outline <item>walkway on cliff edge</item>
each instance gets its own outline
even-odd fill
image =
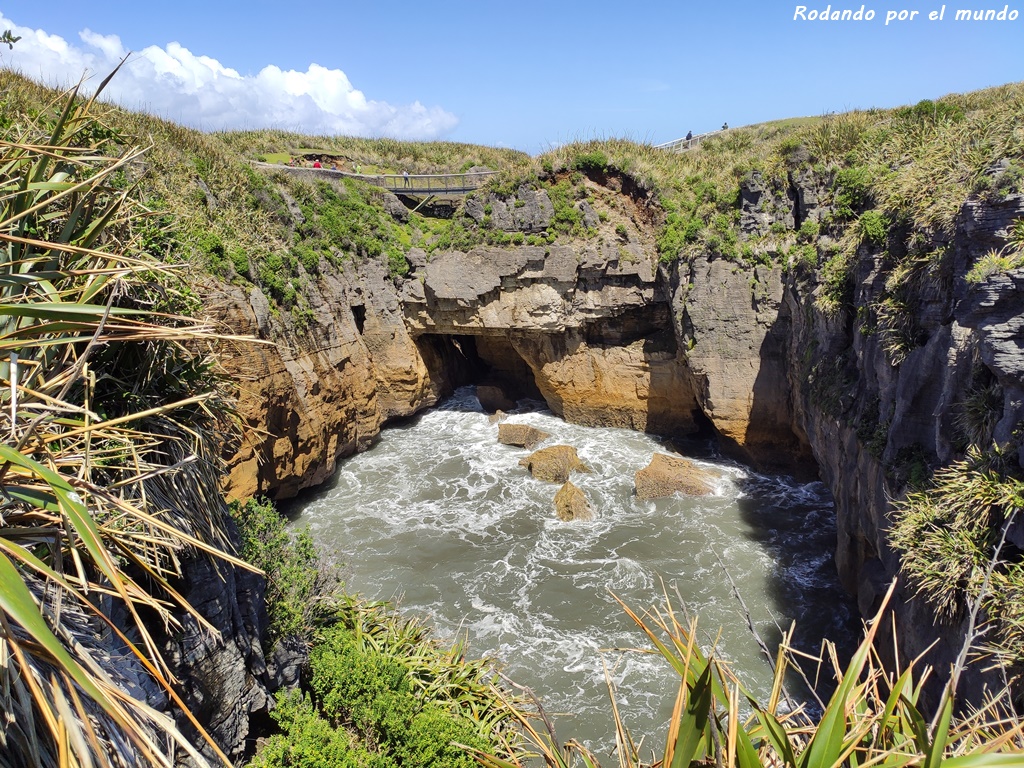
[[[683,138],[659,144],[654,146],[655,149],[662,149],[667,151],[682,152],[698,147],[702,141],[714,136],[727,132],[728,129],[719,129],[719,130],[708,132],[702,134],[694,135],[689,139]]]
[[[453,174],[419,174],[406,176],[402,174],[359,174],[321,168],[298,167],[276,164],[255,162],[254,166],[285,172],[292,175],[327,179],[352,178],[371,185],[380,187],[398,195],[434,196],[455,195],[462,195],[480,188],[497,172],[493,171]]]

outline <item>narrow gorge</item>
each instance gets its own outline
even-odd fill
[[[892,274],[910,233],[897,231],[857,246],[847,305],[828,312],[817,298],[830,288],[821,273],[798,262],[745,264],[712,255],[687,261],[659,262],[656,241],[665,216],[653,197],[616,172],[575,179],[576,209],[593,235],[548,245],[476,246],[467,252],[407,250],[410,273],[397,279],[379,259],[347,262],[342,270],[323,262],[305,290],[313,313],[307,327],[297,329],[290,316],[274,313],[259,288],[210,286],[208,302],[227,326],[279,344],[250,346],[223,361],[237,382],[247,438],[231,459],[230,492],[240,498],[261,492],[282,500],[324,482],[342,459],[372,444],[383,425],[435,404],[462,383],[479,383],[499,399],[540,395],[554,413],[576,424],[623,427],[665,435],[714,434],[723,452],[761,470],[822,478],[834,496],[839,535],[836,559],[841,579],[868,616],[901,566],[887,539],[890,499],[901,497],[911,474],[944,464],[962,447],[962,406],[981,388],[1000,388],[988,439],[1006,442],[1023,417],[1019,318],[1021,280],[1015,271],[968,286],[966,272],[985,253],[1004,246],[1013,223],[1024,216],[1024,196],[965,200],[949,233],[917,233],[911,267]],[[742,182],[738,230],[742,238],[815,225],[834,212],[834,176],[791,172],[788,185],[768,185],[754,172]],[[510,195],[482,194],[457,214],[473,224],[526,234],[547,233],[554,209],[543,185],[523,185]],[[929,606],[904,585],[895,598],[903,661],[931,648],[929,661],[949,665],[961,646],[963,627],[936,628]],[[895,296],[913,311],[885,314]],[[1009,541],[1024,547],[1024,528],[1012,528]],[[812,245],[825,251],[831,244],[824,236]]]

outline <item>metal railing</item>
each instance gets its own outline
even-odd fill
[[[320,178],[333,178],[344,177],[356,179],[365,183],[382,188],[397,194],[434,195],[449,195],[464,194],[478,189],[484,185],[489,178],[498,172],[493,171],[453,174],[361,174],[340,171],[327,168],[319,168],[261,163],[255,165],[302,176],[314,176]]]
[[[459,174],[390,174],[378,175],[345,173],[344,175],[361,180],[366,183],[381,187],[397,194],[463,194],[481,188],[488,179],[497,173],[493,171]]]
[[[698,147],[701,142],[706,139],[724,133],[727,129],[718,130],[692,136],[690,139],[683,138],[656,145],[654,148],[677,152],[683,152]]]

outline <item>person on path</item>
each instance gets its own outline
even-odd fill
[[[728,130],[728,123],[726,122],[727,123],[723,123],[722,129],[723,131]]]
[[[688,131],[686,135],[685,140],[688,142],[692,140],[693,136],[692,131]]]
[[[405,187],[409,187],[410,183],[410,178],[409,174],[407,170],[403,171],[403,177],[404,185]]]
[[[314,160],[312,167],[315,168],[322,168],[322,166],[319,160]]]

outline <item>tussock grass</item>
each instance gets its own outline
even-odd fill
[[[757,700],[725,661],[700,646],[696,619],[684,619],[670,602],[641,614],[623,605],[656,653],[664,659],[678,681],[675,705],[664,735],[664,744],[650,748],[650,757],[644,756],[624,725],[616,704],[614,685],[609,681],[609,692],[616,723],[616,757],[620,768],[730,766],[741,768],[817,768],[821,766],[927,766],[957,768],[976,766],[1020,765],[1024,738],[1024,726],[1016,716],[1007,690],[995,695],[976,710],[954,714],[956,699],[955,673],[947,686],[935,716],[928,723],[920,705],[922,685],[932,672],[918,660],[892,674],[884,670],[875,638],[893,588],[865,632],[865,638],[845,669],[840,668],[834,648],[826,645],[817,661],[823,674],[834,674],[838,685],[819,718],[812,719],[801,705],[796,705],[785,690],[786,674],[809,660],[789,646],[789,634],[785,635],[773,665],[776,674],[768,700]],[[550,768],[599,768],[599,757],[576,740],[561,744],[547,720],[539,727],[525,716],[521,723],[544,764]],[[486,768],[521,768],[529,763],[473,750]]]
[[[530,166],[530,156],[517,150],[451,142],[421,142],[401,141],[389,138],[363,138],[336,136],[309,136],[269,129],[256,131],[218,133],[212,135],[236,156],[245,159],[256,159],[261,155],[269,158],[284,155],[295,157],[324,155],[347,162],[351,165],[360,164],[362,172],[392,174],[407,171],[411,174],[462,173],[473,167],[486,167],[495,170],[514,168],[524,170]]]
[[[201,765],[206,763],[169,717],[128,695],[132,674],[148,677],[191,721],[218,759],[226,760],[181,700],[152,627],[180,630],[188,619],[206,631],[215,631],[176,590],[184,560],[200,553],[245,569],[250,567],[231,555],[219,485],[219,435],[227,426],[228,408],[205,359],[195,353],[215,340],[211,329],[178,313],[192,309],[191,299],[170,268],[147,254],[146,214],[126,176],[145,156],[139,148],[117,144],[102,108],[69,92],[39,105],[5,79],[0,84],[0,414],[0,594],[0,694],[2,761],[12,765],[174,765],[174,750],[183,750]]]
[[[998,635],[1004,654],[1017,663],[1024,661],[1024,635],[1020,627],[1020,611],[1012,602],[1024,589],[1024,573],[1017,558],[1000,562],[995,578],[1001,587],[997,590],[984,589],[988,564],[994,559],[1001,532],[1024,509],[1024,483],[1009,470],[1010,458],[996,448],[984,453],[973,447],[966,458],[936,471],[928,488],[910,494],[895,505],[890,541],[901,554],[902,570],[943,620],[950,622],[961,621],[972,600],[980,600],[993,620],[994,635]]]

